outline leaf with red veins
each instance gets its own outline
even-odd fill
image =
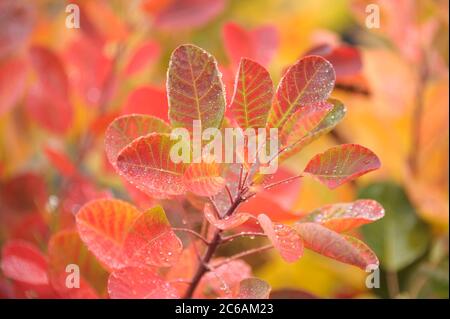
[[[123,247],[126,237],[134,223],[141,214],[135,207],[123,201],[112,199],[98,199],[90,202],[84,205],[79,211],[76,216],[76,222],[79,234],[82,240],[91,252],[96,256],[98,260],[111,269],[115,269],[123,267],[127,265],[128,261],[123,251]]]
[[[132,265],[143,265],[159,267],[168,267],[174,265],[178,260],[182,252],[183,247],[180,239],[176,236],[171,227],[163,209],[161,206],[156,206],[144,213],[136,220],[130,229],[124,243],[124,251],[128,259]]]
[[[233,296],[233,292],[238,288],[241,281],[247,278],[252,277],[251,268],[247,263],[242,260],[233,260],[214,269],[214,263],[226,261],[226,257],[225,259],[215,259],[212,263],[213,269],[204,275],[199,284],[194,296],[198,298],[212,297],[229,298]]]
[[[168,134],[151,133],[151,134],[136,139],[122,150],[117,157],[117,167],[121,175],[145,193],[153,197],[162,198],[167,198],[172,196],[181,195],[186,192],[186,187],[183,182],[183,177],[187,164],[181,162],[176,164],[171,158],[171,150],[177,143],[181,143],[182,141],[171,140],[170,135]]]
[[[110,276],[108,282],[108,291],[110,298],[115,299],[175,299],[180,297],[177,291],[173,286],[158,275],[154,269],[145,267],[127,267],[114,271]]]
[[[205,162],[204,160],[200,163],[191,163],[186,170],[183,177],[184,183],[189,191],[197,195],[202,196],[213,196],[220,192],[225,185],[225,179],[221,175],[221,169],[220,164],[213,161],[211,162]]]
[[[380,219],[384,216],[384,208],[377,202],[373,200],[359,200],[349,203],[342,203],[327,205],[315,210],[303,218],[301,222],[310,222],[317,223],[337,232],[346,232],[366,224],[371,223]]]
[[[81,240],[79,234],[74,230],[64,230],[55,234],[51,237],[48,245],[49,263],[50,267],[49,274],[52,285],[61,296],[65,298],[78,298],[81,294],[85,299],[86,297],[95,298],[103,293],[107,282],[107,273],[98,262],[93,254],[89,252],[84,244]],[[68,275],[67,266],[72,264],[78,266],[80,270],[80,287],[77,289],[72,289],[66,286],[66,280]]]
[[[273,223],[268,216],[264,214],[260,214],[258,217],[259,224],[274,246],[278,251],[283,259],[287,262],[294,262],[298,260],[303,254],[303,244],[302,240],[295,230],[288,226],[283,224],[277,223]]]
[[[28,284],[39,286],[48,285],[49,281],[47,272],[48,270],[48,263],[46,257],[41,253],[37,247],[27,242],[20,240],[12,240],[5,243],[2,249],[1,268],[4,275],[9,278],[15,280]]]
[[[108,159],[113,166],[116,167],[117,157],[121,150],[137,138],[152,133],[170,133],[171,129],[167,123],[156,117],[145,115],[134,114],[130,115],[126,115],[116,118],[108,127],[105,133],[105,148]]]
[[[257,278],[248,278],[241,281],[239,285],[239,291],[236,298],[241,299],[269,299],[270,291],[271,293],[271,288],[269,284],[265,281]]]
[[[184,127],[192,131],[194,120],[200,120],[203,129],[212,127],[219,128],[223,120],[225,109],[225,92],[220,73],[217,67],[217,63],[213,56],[202,49],[193,45],[180,45],[172,54],[167,75],[167,87],[169,107],[169,115],[170,123],[175,127]]]
[[[242,129],[253,128],[262,128],[266,126],[267,119],[273,97],[273,83],[267,70],[259,64],[249,59],[243,58],[239,65],[239,70],[236,76],[234,87],[234,92],[231,104],[231,108],[234,118]]]
[[[277,128],[282,127],[289,117],[300,108],[306,105],[313,104],[324,101],[329,97],[334,87],[335,81],[335,73],[333,67],[330,62],[319,56],[309,56],[299,60],[298,62],[289,68],[281,80],[276,92],[276,98],[273,104],[269,117],[269,126]]]
[[[329,149],[322,153],[318,154],[311,159],[305,168],[304,172],[314,177],[331,189],[333,189],[362,175],[379,168],[381,164],[377,156],[370,150],[360,145],[354,144],[343,144]]]
[[[204,210],[204,214],[209,223],[215,227],[222,230],[229,230],[237,227],[245,223],[252,216],[246,213],[236,212],[229,216],[223,218],[219,218],[215,210],[210,203],[206,203]]]
[[[332,258],[341,262],[353,265],[365,270],[368,265],[378,265],[379,263],[378,259],[373,251],[361,241],[353,237],[345,235],[342,235],[319,224],[313,223],[296,223],[293,227],[299,234],[302,238],[305,244],[305,247],[325,256]]]

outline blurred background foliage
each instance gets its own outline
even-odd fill
[[[256,275],[268,281],[280,297],[393,297],[448,298],[448,57],[448,2],[435,0],[368,1],[334,0],[209,0],[75,1],[81,8],[81,29],[65,28],[67,1],[46,0],[32,1],[0,1],[0,243],[10,238],[23,238],[37,243],[44,251],[50,232],[72,225],[71,214],[89,199],[109,195],[138,201],[141,207],[152,205],[154,201],[136,194],[115,175],[104,159],[103,133],[108,123],[116,116],[130,111],[164,115],[167,109],[164,91],[165,79],[170,53],[180,44],[193,43],[207,50],[216,57],[227,81],[234,72],[232,59],[224,37],[224,25],[230,22],[237,23],[247,34],[240,39],[242,45],[251,38],[250,31],[268,25],[276,30],[276,41],[272,43],[273,56],[268,63],[274,82],[278,82],[283,70],[312,48],[322,44],[338,47],[343,44],[356,47],[361,54],[362,68],[332,94],[346,104],[348,111],[345,119],[334,131],[286,162],[284,168],[292,173],[299,173],[313,155],[341,142],[359,143],[373,150],[381,159],[383,168],[332,192],[311,179],[303,179],[296,190],[287,194],[290,199],[288,210],[298,215],[328,203],[351,201],[356,198],[374,198],[386,208],[386,218],[363,228],[360,234],[379,256],[381,264],[381,288],[366,289],[366,272],[308,252],[298,263],[287,264],[274,254],[267,253],[250,260]],[[37,79],[42,75],[30,59],[30,51],[37,46],[47,48],[58,58],[68,78],[67,88],[59,83],[52,87],[53,96],[67,89],[70,106],[65,109],[47,102],[44,113],[30,101]],[[368,29],[365,24],[368,13],[364,10],[372,2],[380,7],[380,28]],[[184,203],[164,203],[174,223],[183,223],[180,212],[192,209]],[[251,239],[244,239],[225,248],[231,250],[253,244]],[[263,37],[256,40],[255,50],[267,50]],[[53,65],[44,65],[41,73]]]

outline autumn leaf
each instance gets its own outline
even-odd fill
[[[131,76],[141,71],[146,67],[153,62],[159,57],[161,49],[158,43],[152,40],[142,43],[133,51],[129,60],[125,68],[124,72],[126,76]]]
[[[166,91],[166,89],[155,86],[148,85],[144,85],[137,88],[130,92],[126,99],[124,104],[121,109],[122,114],[141,114],[150,115],[160,119],[168,123],[168,101]]]
[[[276,97],[269,115],[269,127],[282,127],[289,117],[301,107],[307,105],[325,101],[329,96],[334,87],[335,79],[335,75],[333,67],[328,61],[321,57],[317,56],[309,56],[299,60],[298,62],[289,68],[281,80],[276,92]]]
[[[164,211],[161,206],[155,206],[144,213],[138,218],[134,222],[132,226],[129,230],[124,243],[124,252],[129,260],[130,264],[137,265],[141,264],[146,266],[167,267],[174,265],[178,260],[181,254],[183,248],[180,240],[172,230]]]
[[[225,216],[224,218],[219,218],[215,210],[211,204],[207,203],[204,208],[204,215],[210,224],[219,229],[223,230],[227,230],[235,228],[245,223],[252,215],[246,213],[236,212],[229,216]]]
[[[370,248],[366,246],[363,242],[353,237],[339,234],[318,224],[309,222],[307,223],[296,223],[293,227],[299,234],[305,243],[305,247],[325,256],[332,258],[341,262],[353,265],[365,270],[368,265],[378,265],[379,263],[377,258]]]
[[[305,169],[304,172],[314,177],[331,189],[333,189],[343,184],[371,171],[378,169],[380,166],[380,162],[377,156],[370,150],[360,145],[354,144],[343,144],[329,149],[326,151],[315,156],[310,160]]]
[[[300,237],[295,230],[288,226],[283,224],[277,223],[273,223],[268,216],[264,214],[260,214],[258,217],[259,224],[274,246],[278,251],[284,260],[288,262],[294,262],[300,258],[303,254],[303,243]]]
[[[2,251],[1,266],[2,271],[6,277],[28,284],[35,285],[48,285],[49,281],[47,272],[48,270],[48,262],[45,256],[41,253],[37,247],[27,242],[20,240],[11,240],[3,245]]]
[[[0,61],[0,116],[8,111],[15,106],[20,99],[24,93],[26,81],[27,66],[25,58],[20,57],[5,59],[4,61]]]
[[[123,251],[123,247],[126,237],[134,222],[141,214],[135,207],[123,201],[112,199],[100,199],[89,202],[80,209],[76,215],[76,220],[78,231],[82,240],[88,248],[98,259],[98,260],[111,269],[116,269],[126,266],[128,262]]]
[[[330,204],[315,210],[303,218],[301,222],[312,222],[317,223],[337,232],[346,232],[350,230],[366,224],[371,223],[380,219],[384,216],[384,209],[379,203],[373,200],[358,200],[351,203],[346,203]]]
[[[268,299],[270,294],[271,288],[269,284],[265,281],[257,278],[248,278],[241,281],[239,285],[239,292],[236,298],[243,299]]]
[[[116,118],[108,127],[105,133],[105,148],[108,159],[113,166],[117,166],[117,157],[121,150],[137,138],[152,133],[170,133],[170,126],[166,123],[158,118],[152,116],[134,114],[130,115],[126,115]]]
[[[197,195],[202,196],[213,196],[217,194],[225,185],[225,179],[221,175],[221,171],[220,164],[213,161],[210,162],[203,159],[201,163],[190,163],[185,172],[183,177],[183,181],[186,186],[187,190]]]
[[[158,275],[154,269],[145,267],[126,267],[115,271],[110,276],[108,282],[108,290],[109,296],[113,299],[170,299],[179,298],[178,292],[173,286]]]
[[[185,194],[186,188],[183,182],[183,178],[187,165],[182,162],[176,164],[171,158],[170,153],[173,146],[178,142],[171,139],[169,134],[150,133],[152,134],[145,136],[136,139],[122,150],[118,155],[117,160],[117,167],[120,174],[142,191],[151,196],[161,198],[166,198],[171,196]]]
[[[225,109],[225,102],[224,89],[220,73],[217,68],[217,63],[212,55],[201,49],[193,45],[181,45],[172,53],[167,76],[167,87],[169,106],[169,116],[171,124],[176,127],[183,127],[192,130],[194,120],[200,120],[203,128],[213,127],[217,128],[221,125]]]
[[[239,65],[239,70],[236,76],[234,88],[234,93],[230,107],[236,121],[242,129],[253,128],[262,128],[266,126],[267,118],[271,106],[273,95],[273,84],[269,74],[266,69],[256,62],[249,59],[243,58]]]

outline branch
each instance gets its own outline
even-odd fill
[[[223,261],[215,265],[212,265],[213,268],[217,268],[237,259],[241,259],[242,258],[250,255],[268,250],[273,248],[274,246],[271,244],[267,245],[252,249],[239,253],[227,258]]]

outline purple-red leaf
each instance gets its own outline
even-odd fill
[[[273,104],[269,117],[269,123],[270,127],[281,127],[291,115],[303,106],[324,101],[328,98],[334,86],[335,80],[335,73],[331,63],[319,56],[309,56],[299,60],[298,62],[289,68],[281,80],[276,93],[276,98]]]
[[[130,182],[147,194],[154,197],[165,198],[176,195],[180,195],[186,193],[186,188],[183,182],[183,176],[187,165],[182,162],[176,163],[172,160],[170,155],[172,147],[179,142],[170,139],[170,134],[152,133],[149,135],[138,138],[128,145],[118,154],[117,161],[117,166],[120,173]]]
[[[304,172],[313,176],[331,189],[335,188],[364,174],[377,169],[380,167],[380,162],[377,156],[370,150],[360,145],[354,144],[345,144],[333,147],[322,153],[318,154],[310,160],[305,169]]]
[[[213,127],[217,128],[221,125],[225,109],[225,102],[224,87],[222,82],[221,75],[217,67],[217,63],[213,56],[202,49],[192,45],[180,45],[172,54],[168,70],[167,85],[169,108],[169,117],[172,125],[178,127],[184,127],[190,130],[192,129],[194,120],[201,120],[202,128],[206,128]]]
[[[383,217],[384,215],[384,209],[379,203],[373,200],[358,200],[351,203],[342,203],[327,205],[315,210],[303,218],[302,221],[318,223],[328,228],[337,232],[345,232],[365,224],[371,223]]]
[[[231,104],[231,110],[237,123],[242,129],[251,128],[262,128],[266,126],[267,118],[271,105],[273,97],[273,84],[269,74],[265,68],[259,64],[249,59],[243,58],[240,63],[238,72],[236,76],[234,88],[234,93]]]
[[[124,243],[124,251],[131,264],[136,265],[142,264],[143,265],[159,267],[168,267],[174,265],[178,260],[182,251],[182,243],[172,230],[164,211],[161,206],[157,206],[150,209],[139,217],[130,229]]]
[[[300,258],[303,254],[303,243],[300,237],[295,230],[288,226],[280,223],[273,223],[268,216],[264,214],[260,214],[258,217],[259,224],[274,246],[278,251],[284,260],[288,262],[294,262]]]
[[[113,299],[172,299],[179,298],[178,292],[173,286],[158,275],[155,270],[145,267],[125,267],[114,272],[110,275],[108,283],[108,290],[109,296]]]
[[[332,258],[341,262],[353,265],[365,270],[368,265],[378,265],[379,263],[377,258],[373,251],[362,242],[354,237],[342,235],[316,223],[296,223],[293,227],[299,234],[302,238],[305,244],[305,247],[325,256]]]
[[[135,207],[123,201],[110,199],[102,199],[89,202],[80,209],[76,216],[76,221],[79,233],[81,238],[91,252],[104,264],[111,269],[115,269],[123,267],[128,263],[123,252],[123,246],[127,235],[134,222],[141,214]]]
[[[151,133],[170,133],[170,126],[162,120],[152,116],[134,114],[130,115],[126,115],[119,117],[112,122],[108,127],[105,134],[105,148],[108,159],[113,166],[116,166],[117,157],[120,151],[134,140],[139,137],[147,135]]]

